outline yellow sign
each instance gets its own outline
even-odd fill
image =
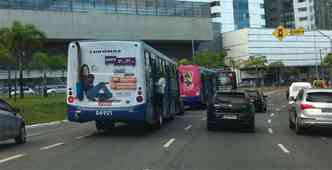
[[[295,36],[303,36],[305,31],[304,28],[299,28],[295,29],[291,29],[290,31],[290,35]]]
[[[271,34],[274,36],[280,41],[281,41],[287,36],[303,36],[305,31],[304,28],[291,29],[287,29],[282,26],[278,26],[277,29]]]
[[[282,41],[282,40],[291,33],[288,32],[290,31],[286,29],[282,26],[280,26],[271,34],[274,36],[280,41]]]

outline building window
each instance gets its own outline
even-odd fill
[[[303,8],[299,8],[297,9],[301,12],[303,12],[307,11],[307,7],[301,7]]]
[[[260,8],[264,9],[264,4],[260,4]]]
[[[308,20],[308,17],[300,17],[299,19],[300,21],[304,21]]]
[[[302,3],[307,1],[306,0],[298,0],[298,3]]]

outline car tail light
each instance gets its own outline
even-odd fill
[[[136,99],[137,102],[139,103],[143,102],[143,96],[137,96]]]
[[[75,97],[73,96],[69,96],[67,99],[68,103],[73,103],[75,101]]]
[[[301,110],[312,109],[314,108],[314,106],[310,104],[302,103],[300,105]]]

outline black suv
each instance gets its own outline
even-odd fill
[[[265,113],[267,110],[267,99],[266,101],[267,96],[263,94],[263,93],[259,91],[254,89],[249,89],[251,90],[246,90],[246,91],[248,94],[250,98],[254,103],[255,107],[255,111],[258,112]]]
[[[247,92],[241,91],[222,91],[217,93],[214,97],[213,103],[208,106],[207,117],[207,128],[210,132],[210,130],[214,130],[220,125],[232,126],[237,125],[246,128],[247,131],[251,132],[255,132],[255,110],[254,105],[251,100]]]

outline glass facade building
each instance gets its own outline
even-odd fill
[[[219,13],[218,17],[214,17],[213,21],[221,23],[221,32],[227,32],[237,30],[244,28],[261,28],[265,27],[266,23],[265,24],[265,19],[264,0],[220,0],[220,6],[216,6],[211,9],[212,13]]]
[[[0,0],[0,9],[16,9],[39,10],[55,11],[74,12],[86,12],[90,10],[95,10],[102,11],[106,13],[119,13],[123,14],[144,15],[166,16],[199,17],[210,17],[210,9],[208,3],[200,2],[191,2],[172,0]]]

